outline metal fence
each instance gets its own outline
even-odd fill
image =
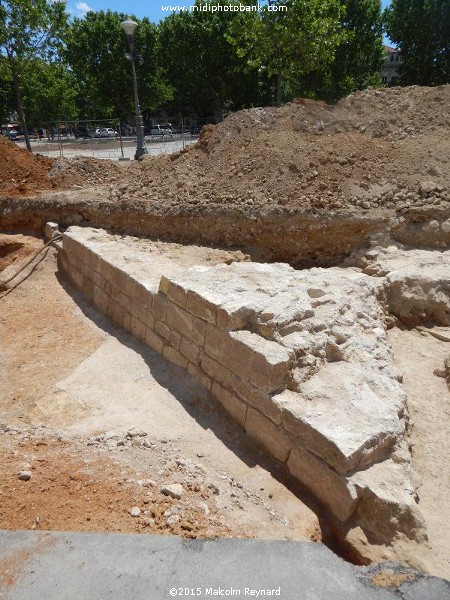
[[[119,160],[129,160],[133,158],[136,148],[136,135],[134,127],[126,124],[121,124],[118,119],[89,119],[91,120],[63,121],[42,124],[31,137],[32,151],[54,158],[71,158],[77,156],[90,156],[95,158]],[[182,149],[196,141],[200,130],[200,125],[192,123],[183,118],[179,122],[154,120],[153,124],[145,127],[145,140],[149,154],[171,153]],[[24,144],[20,138],[17,143]]]

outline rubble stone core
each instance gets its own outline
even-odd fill
[[[439,253],[440,261],[435,273],[431,267],[420,277],[421,268],[418,260],[417,277],[397,263],[392,276],[388,250],[354,259],[358,267],[296,270],[286,264],[237,263],[195,267],[165,276],[160,265],[152,263],[148,254],[133,258],[112,253],[104,231],[73,226],[66,231],[58,258],[61,269],[97,308],[170,361],[187,370],[269,454],[282,463],[341,523],[353,520],[379,541],[390,541],[398,532],[418,541],[426,538],[425,526],[417,506],[406,436],[408,422],[407,399],[386,338],[385,322],[392,311],[401,319],[402,296],[412,308],[416,297],[421,307],[420,319],[427,317],[421,296],[433,296],[432,285],[438,290],[439,314],[447,315],[449,305],[449,280],[450,252]],[[370,273],[369,262],[377,258],[377,269]]]

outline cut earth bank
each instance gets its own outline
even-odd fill
[[[334,518],[347,542],[364,557],[376,557],[376,549],[391,547],[396,557],[433,569],[418,557],[417,547],[429,548],[426,519],[419,509],[419,480],[411,464],[412,428],[401,372],[397,369],[386,331],[394,326],[415,327],[425,324],[444,327],[450,325],[449,253],[420,250],[402,250],[392,245],[354,253],[343,268],[295,270],[288,265],[236,262],[226,265],[192,267],[185,271],[167,272],[167,265],[154,263],[148,253],[133,248],[129,240],[118,240],[101,230],[73,227],[65,232],[59,255],[60,267],[95,306],[173,363],[187,370],[273,458],[283,464],[286,472],[313,493]],[[442,554],[437,561],[444,572],[448,566]],[[443,363],[438,374],[448,376]]]

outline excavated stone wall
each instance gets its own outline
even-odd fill
[[[427,284],[415,282],[414,294],[410,292],[411,273],[394,264],[389,249],[373,250],[353,258],[365,267],[318,269],[297,271],[285,264],[234,263],[225,265],[195,267],[167,277],[149,260],[113,256],[94,229],[71,227],[65,234],[59,258],[61,268],[95,306],[152,348],[193,375],[249,434],[319,499],[340,522],[356,522],[378,540],[388,541],[400,531],[415,540],[427,537],[417,505],[406,435],[408,420],[406,398],[386,340],[385,323],[388,312],[395,312],[402,299],[420,298],[424,289],[429,296],[433,280],[441,302],[449,306],[448,283],[443,265],[450,263],[450,253],[439,254],[442,263],[426,271]],[[424,253],[417,270],[432,253]],[[379,267],[368,267],[377,258]]]

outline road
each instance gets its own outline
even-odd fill
[[[118,139],[98,139],[92,138],[86,140],[62,139],[49,142],[46,140],[32,140],[31,143],[33,152],[45,155],[51,158],[72,158],[76,156],[87,156],[102,159],[118,159],[122,158],[130,160],[133,159],[136,148],[136,142],[135,138],[122,138],[122,150]],[[146,138],[146,143],[149,154],[156,155],[164,153],[172,153],[180,150],[187,146],[196,142],[198,138],[189,136],[181,137],[183,136],[159,137],[150,137]],[[20,141],[16,144],[21,147],[25,148],[25,141]]]

